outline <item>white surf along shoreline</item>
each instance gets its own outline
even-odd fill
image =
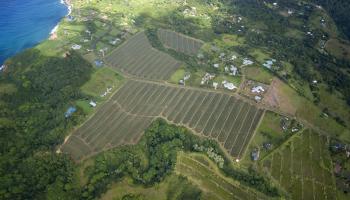
[[[60,3],[66,6],[68,10],[68,13],[64,16],[68,16],[72,13],[73,7],[70,0],[60,0]],[[59,26],[60,21],[59,23],[58,21],[58,24],[51,30],[50,35],[50,39],[54,39],[57,38],[57,33]]]

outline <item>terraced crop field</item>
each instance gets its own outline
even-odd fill
[[[171,75],[182,64],[170,56],[153,48],[149,42],[144,32],[140,32],[131,38],[119,47],[113,51],[106,57],[106,61],[109,65],[126,74],[137,77],[142,78],[157,80],[168,80]]]
[[[110,100],[100,108],[95,115],[73,133],[72,137],[62,146],[62,151],[67,152],[72,154],[74,159],[79,160],[94,153],[102,151],[106,149],[124,144],[130,144],[138,142],[144,131],[156,117],[162,117],[174,123],[185,126],[204,136],[215,139],[223,145],[229,154],[236,158],[241,158],[258,124],[263,113],[263,110],[227,94],[216,93],[192,88],[184,88],[176,86],[171,86],[159,83],[132,80],[128,80]]]
[[[179,52],[181,52],[190,55],[196,55],[199,51],[202,46],[205,43],[197,39],[189,37],[179,33],[177,33],[173,31],[162,29],[158,29],[158,37],[165,47],[173,49]]]
[[[263,167],[269,171],[273,178],[277,180],[285,190],[291,194],[292,199],[299,200],[303,200],[315,199],[319,200],[326,199],[336,199],[337,194],[336,193],[335,184],[333,180],[332,167],[331,159],[328,150],[327,139],[323,136],[321,136],[306,129],[301,135],[295,136],[285,145],[280,148],[272,154],[271,154],[262,161]]]
[[[258,200],[268,199],[265,195],[261,194],[250,189],[248,189],[238,184],[231,179],[224,176],[220,173],[220,171],[214,163],[203,155],[195,154],[186,154],[180,152],[178,156],[175,169],[176,173],[188,177],[190,181],[197,185],[201,188],[204,193],[202,197],[204,199],[213,200],[217,199],[218,200],[233,200],[231,199],[249,200],[260,199]]]

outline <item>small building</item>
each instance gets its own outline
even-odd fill
[[[96,107],[97,106],[96,102],[95,102],[91,100],[89,103],[90,106],[92,107]]]
[[[182,79],[180,80],[179,81],[179,85],[185,85],[185,81]]]
[[[232,55],[231,57],[231,61],[233,61],[237,59],[237,56],[236,55]]]
[[[103,65],[103,61],[99,60],[95,60],[95,62],[94,62],[96,67],[102,67]]]
[[[295,133],[299,131],[299,128],[293,127],[291,131],[293,132],[291,133]]]
[[[262,99],[262,97],[260,96],[255,96],[254,98],[256,102],[260,102]]]
[[[213,86],[215,90],[217,89],[218,85],[218,83],[217,82],[213,82]]]
[[[272,144],[270,143],[263,143],[263,147],[265,150],[269,150],[272,149]]]
[[[6,68],[6,64],[5,66],[4,64],[0,66],[0,72],[4,70]]]
[[[74,112],[76,112],[77,109],[74,107],[69,107],[65,113],[65,118],[67,118],[71,116]]]
[[[214,64],[213,67],[217,69],[218,68],[221,66],[218,64]]]
[[[268,69],[272,69],[273,65],[276,61],[275,59],[270,59],[272,60],[268,60],[262,65]]]
[[[237,88],[234,84],[229,82],[225,80],[222,82],[222,83],[224,87],[225,88],[232,91],[233,90],[237,89]]]
[[[209,81],[215,78],[215,75],[213,74],[207,73],[203,76],[205,77],[202,77],[201,84],[202,85],[206,83],[208,84]]]
[[[183,80],[184,78],[184,82],[185,81],[189,80],[191,76],[192,75],[188,72],[186,73],[185,74]]]
[[[251,158],[253,161],[257,161],[259,159],[260,153],[258,149],[254,149],[251,154]]]
[[[71,22],[74,21],[75,18],[73,16],[69,15],[67,17],[67,21]]]
[[[115,45],[121,41],[121,39],[117,38],[114,40],[110,41],[110,44]]]
[[[238,68],[233,65],[231,65],[230,70],[231,71],[233,76],[236,76],[238,73]]]
[[[75,44],[73,44],[71,48],[74,50],[78,50],[81,49],[81,45]]]
[[[259,94],[265,92],[265,89],[261,86],[256,86],[252,88],[251,92],[254,93],[258,93]]]
[[[245,66],[254,64],[255,63],[247,58],[244,58],[243,61],[243,65]]]

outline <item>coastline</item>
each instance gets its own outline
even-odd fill
[[[4,67],[1,65],[5,65],[6,61],[9,59],[22,51],[27,48],[31,48],[36,46],[48,40],[53,40],[57,39],[57,35],[60,23],[64,20],[64,18],[68,16],[72,13],[73,9],[72,2],[71,0],[56,0],[57,3],[62,5],[66,9],[65,11],[59,20],[56,24],[57,25],[53,28],[51,30],[47,35],[47,36],[43,38],[40,42],[37,43],[33,46],[24,48],[16,53],[4,58],[0,62],[0,67]],[[0,72],[4,70],[4,68],[1,68]]]
[[[71,3],[71,0],[60,0],[60,3],[66,6],[68,10],[68,13],[64,16],[69,16],[72,12],[73,7]],[[58,23],[51,31],[49,36],[49,40],[53,40],[57,39],[58,35],[57,37],[57,33],[59,26],[60,22],[58,22]]]

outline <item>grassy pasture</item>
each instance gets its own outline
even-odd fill
[[[203,193],[203,199],[218,199],[222,200],[227,199],[266,199],[265,196],[252,190],[246,188],[240,185],[232,179],[228,178],[221,174],[221,173],[215,164],[205,156],[200,154],[192,153],[194,154],[186,154],[181,152],[178,154],[177,163],[175,169],[176,173],[186,176],[189,180],[202,189]]]
[[[278,114],[268,111],[270,112],[265,112],[265,114],[260,125],[257,129],[256,133],[252,139],[252,140],[247,150],[248,153],[245,155],[241,163],[241,164],[246,165],[248,165],[252,163],[251,159],[251,155],[250,152],[257,148],[260,149],[260,158],[263,158],[262,159],[275,149],[279,147],[282,143],[290,137],[290,135],[283,131],[281,127],[281,121],[282,117]],[[266,143],[270,143],[272,145],[270,149],[264,149],[263,145]]]
[[[265,102],[268,104],[279,109],[284,112],[295,116],[300,119],[304,120],[313,125],[316,126],[328,134],[333,137],[337,137],[345,141],[350,141],[349,130],[337,123],[334,119],[330,118],[322,117],[322,112],[321,108],[317,107],[314,103],[299,95],[296,91],[286,84],[279,80],[275,79],[272,83],[267,95],[266,95],[264,100],[269,100],[269,97],[273,97],[273,101]]]
[[[328,145],[327,138],[309,130],[306,130],[300,134],[294,136],[279,148],[274,151],[261,161],[261,167],[263,171],[269,172],[274,179],[289,193],[292,199],[335,199],[334,193],[335,191],[335,187],[333,179],[330,156],[328,150]],[[269,165],[271,167],[265,167]]]
[[[134,76],[141,78],[153,79],[157,79],[168,80],[173,72],[180,67],[181,63],[176,60],[170,56],[153,48],[149,42],[144,32],[140,32],[132,37],[127,42],[123,44],[118,48],[111,52],[106,58],[107,63],[112,67],[125,73]]]
[[[163,29],[159,29],[157,33],[160,40],[166,47],[173,49],[182,53],[184,53],[190,55],[195,55],[197,54],[204,43],[201,41],[184,35],[173,31]]]
[[[110,87],[114,90],[118,88],[122,83],[123,81],[123,77],[119,75],[119,74],[108,68],[100,68],[95,71],[92,75],[90,80],[84,84],[81,88],[82,92],[88,95],[92,96],[96,98],[101,98],[100,95],[104,93],[107,89],[109,87]]]
[[[270,84],[271,83],[273,79],[273,75],[265,69],[261,67],[255,66],[251,66],[244,68],[244,75],[249,79],[266,84]]]
[[[79,143],[83,146],[88,146],[90,151],[86,154],[78,149],[69,140],[63,147],[63,151],[74,154],[73,157],[79,160],[95,152],[99,152],[104,150],[124,144],[132,144],[138,141],[146,127],[150,124],[152,120],[159,116],[163,117],[171,122],[182,125],[195,130],[198,134],[218,140],[233,157],[242,157],[247,146],[263,113],[263,111],[251,105],[226,94],[215,93],[193,89],[189,89],[155,83],[149,83],[141,81],[135,81],[129,80],[103,105],[98,108],[96,113],[85,123],[73,133],[74,142]]]
[[[326,42],[326,47],[325,47],[327,51],[328,52],[339,59],[343,59],[350,60],[350,43],[347,41],[346,41],[339,39],[330,39],[330,40]]]

